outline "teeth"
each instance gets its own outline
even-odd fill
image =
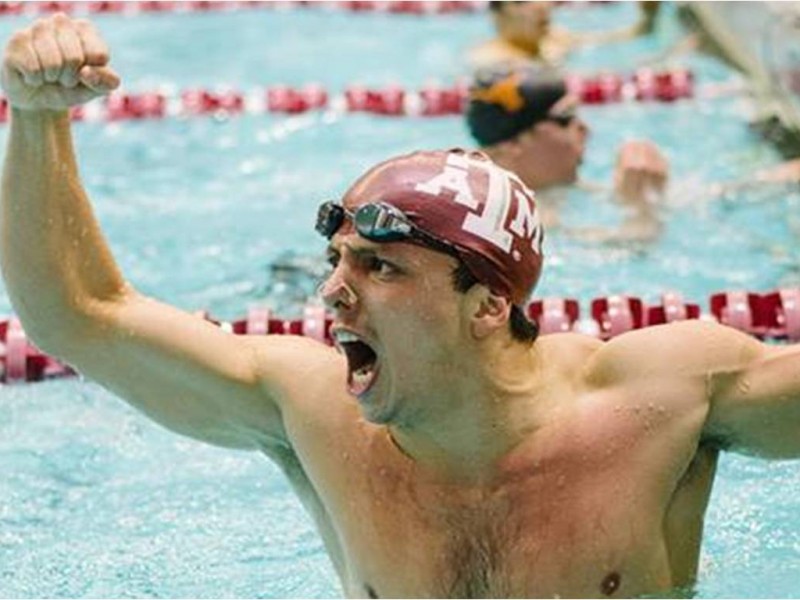
[[[362,385],[368,383],[371,377],[371,372],[369,368],[365,368],[354,372],[353,375],[353,380],[355,384]]]
[[[361,340],[359,337],[352,333],[345,331],[335,331],[334,335],[336,339],[339,343],[360,342]]]

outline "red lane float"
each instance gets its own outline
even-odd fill
[[[784,288],[764,295],[742,291],[732,291],[715,294],[710,299],[711,314],[720,322],[760,338],[785,339],[791,341],[800,341],[800,290]]]
[[[595,299],[591,303],[591,315],[599,327],[599,337],[605,340],[631,330],[640,328],[644,325],[643,314],[643,302],[639,298],[620,295],[613,295],[608,297]]]
[[[759,311],[760,298],[757,294],[740,291],[730,291],[714,294],[710,300],[711,313],[719,322],[744,332],[754,334],[757,328],[754,317]]]
[[[229,323],[229,330],[235,334],[262,335],[273,334],[302,335],[331,345],[330,328],[332,320],[323,306],[309,304],[304,309],[303,317],[299,319],[284,319],[273,316],[269,309],[262,307],[254,307],[250,308],[246,317]],[[214,322],[208,315],[200,315],[207,320]]]
[[[666,71],[656,71],[644,68],[636,71],[633,76],[636,99],[641,101],[648,100],[656,100],[666,102],[671,102],[681,98],[690,98],[693,94],[693,74],[686,69],[678,69]]]
[[[591,300],[589,321],[581,321],[579,303],[575,299],[551,297],[533,301],[526,308],[526,314],[537,322],[542,334],[563,333],[574,331],[594,334],[604,341],[631,330],[690,319],[714,319],[760,338],[778,341],[800,342],[800,288],[784,288],[763,294],[741,291],[727,291],[714,294],[709,298],[709,314],[702,315],[699,304],[684,301],[681,295],[673,292],[664,293],[658,302],[648,306],[641,298],[621,294]],[[309,303],[299,318],[289,319],[278,317],[265,307],[252,307],[243,318],[229,322],[220,321],[205,311],[195,311],[195,315],[233,334],[242,335],[302,335],[332,345],[330,331],[333,319],[319,303]],[[0,383],[18,383],[74,375],[75,371],[41,352],[29,342],[17,318],[0,321]]]
[[[691,303],[685,303],[681,295],[674,292],[667,292],[661,295],[661,305],[647,306],[645,314],[645,321],[648,326],[660,324],[670,323],[683,320],[700,318],[700,309],[699,305]]]
[[[267,112],[294,114],[302,113],[311,110],[327,108],[329,99],[328,93],[323,87],[317,84],[309,84],[298,89],[283,85],[273,86],[267,89],[266,98],[266,108]]]
[[[191,115],[201,115],[214,114],[221,111],[227,114],[234,114],[244,112],[245,108],[244,96],[240,93],[232,90],[228,91],[215,92],[201,89],[184,90],[181,94],[181,103],[184,114]]]
[[[689,71],[682,68],[668,70],[639,69],[631,77],[625,77],[618,74],[604,73],[589,76],[572,74],[565,77],[568,90],[585,104],[598,104],[615,103],[627,100],[669,102],[684,98],[694,97],[694,75]]]
[[[18,383],[70,376],[76,374],[71,368],[44,354],[29,342],[17,318],[12,318],[6,321],[0,321],[0,382],[9,383]]]
[[[784,338],[790,341],[800,341],[800,289],[781,289],[762,296],[762,306],[766,312],[767,336],[777,338]]]
[[[105,104],[107,120],[112,121],[131,119],[144,119],[163,118],[166,114],[167,99],[163,94],[153,93],[145,93],[143,94],[113,94],[108,97]]]
[[[562,333],[574,330],[579,318],[579,305],[576,299],[549,298],[534,301],[529,304],[527,311],[527,316],[537,322],[542,334],[557,333]]]

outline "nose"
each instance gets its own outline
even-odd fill
[[[582,138],[586,138],[589,136],[590,130],[588,125],[581,117],[576,117],[575,122],[577,129]]]
[[[358,298],[351,286],[345,280],[341,273],[338,266],[334,271],[320,286],[319,293],[323,301],[327,307],[333,310],[345,311],[354,308],[358,302]]]

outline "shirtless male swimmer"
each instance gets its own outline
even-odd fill
[[[37,346],[68,361],[170,429],[220,446],[261,451],[280,465],[314,519],[346,594],[355,597],[631,597],[691,585],[696,573],[704,515],[720,450],[736,450],[774,458],[800,457],[800,346],[771,347],[721,325],[696,321],[638,330],[606,343],[576,334],[549,335],[534,341],[535,329],[520,316],[520,308],[535,285],[541,268],[541,232],[531,191],[481,154],[460,151],[415,153],[379,164],[357,181],[338,204],[323,204],[317,228],[331,239],[328,251],[334,269],[321,291],[334,316],[333,331],[342,352],[299,336],[234,336],[196,317],[139,294],[119,273],[79,181],[66,107],[112,91],[120,81],[108,66],[109,54],[93,25],[56,14],[14,34],[4,52],[2,80],[12,111],[2,190],[2,266],[14,307]]]

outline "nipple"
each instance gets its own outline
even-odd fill
[[[621,576],[616,572],[610,572],[603,580],[601,584],[601,592],[606,596],[610,596],[619,589],[621,581]]]

